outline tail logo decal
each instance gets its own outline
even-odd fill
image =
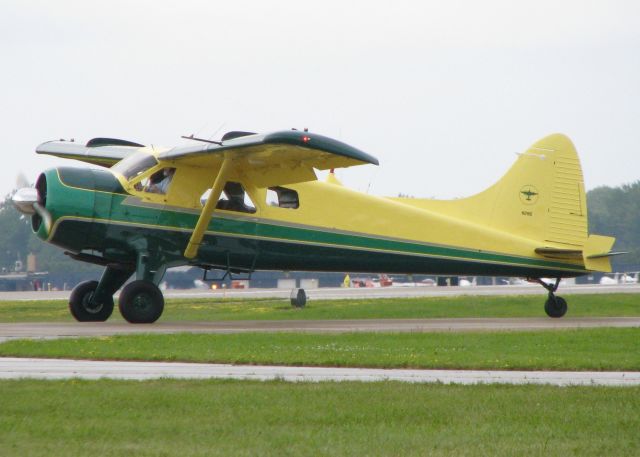
[[[539,193],[536,187],[531,185],[527,185],[522,187],[519,193],[520,199],[523,204],[528,205],[532,205],[536,203],[539,197]]]

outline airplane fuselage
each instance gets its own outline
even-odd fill
[[[614,238],[588,233],[586,197],[579,159],[571,141],[562,134],[553,134],[533,144],[493,186],[471,197],[449,201],[377,197],[353,191],[341,185],[332,173],[326,182],[318,182],[316,171],[365,164],[378,164],[377,159],[353,147],[324,136],[292,130],[260,134],[229,132],[218,141],[159,150],[124,140],[96,138],[83,145],[63,141],[42,143],[36,152],[77,159],[105,167],[101,169],[59,167],[42,173],[33,189],[23,188],[12,197],[17,208],[32,218],[32,227],[39,237],[66,250],[72,258],[106,266],[99,281],[86,281],[75,286],[69,301],[70,312],[79,321],[105,321],[114,310],[114,293],[121,288],[117,304],[123,317],[131,323],[154,323],[164,310],[164,299],[158,285],[168,267],[190,265],[231,273],[261,270],[290,270],[458,275],[518,276],[536,280],[549,291],[544,311],[551,317],[561,317],[567,312],[566,300],[554,295],[561,278],[580,275],[593,271],[610,271]],[[556,277],[555,285],[541,281],[541,277]],[[305,303],[298,290],[295,304]]]
[[[40,237],[73,253],[82,253],[104,259],[105,263],[137,265],[141,253],[150,253],[156,264],[168,267],[189,264],[235,271],[271,270],[344,271],[429,274],[496,275],[531,277],[554,276],[574,276],[586,273],[583,267],[572,263],[546,260],[518,253],[532,251],[536,243],[510,234],[411,206],[395,200],[363,194],[332,183],[312,182],[288,186],[298,192],[299,208],[282,208],[269,206],[257,195],[253,195],[256,205],[253,213],[225,210],[215,210],[195,259],[186,260],[183,251],[199,215],[199,210],[159,204],[126,192],[117,178],[108,170],[93,170],[62,167],[46,171],[47,202],[52,218],[50,231],[41,223],[37,232]],[[455,238],[469,242],[453,244],[449,239]],[[507,246],[510,250],[495,249],[497,245]]]

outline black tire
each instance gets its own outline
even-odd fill
[[[124,319],[131,323],[152,323],[159,319],[162,314],[164,307],[164,300],[163,295],[159,288],[151,282],[144,280],[135,280],[124,287],[120,293],[119,302],[119,310]]]
[[[291,298],[291,305],[297,308],[301,308],[305,307],[307,300],[307,298],[306,293],[304,289],[300,288],[301,289],[295,289],[292,291]]]
[[[86,281],[77,285],[73,290],[69,299],[69,308],[70,312],[75,319],[80,322],[105,322],[111,315],[114,308],[114,301],[112,296],[107,297],[100,303],[91,303],[91,299],[98,285],[98,281]]]
[[[550,296],[545,303],[545,311],[548,316],[554,318],[560,318],[564,316],[567,312],[568,308],[566,300],[561,297],[557,296]]]

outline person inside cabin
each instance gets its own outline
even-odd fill
[[[148,186],[145,190],[152,193],[166,194],[169,186],[172,180],[175,173],[175,168],[164,168],[151,176]]]

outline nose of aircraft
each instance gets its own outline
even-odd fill
[[[22,188],[17,191],[12,198],[12,202],[18,211],[24,214],[32,217],[32,226],[35,232],[43,222],[48,233],[50,229],[52,220],[51,215],[45,206],[46,196],[46,179],[43,174],[38,179],[35,188],[31,187]]]
[[[37,189],[29,187],[18,189],[18,191],[12,196],[12,201],[17,210],[26,215],[31,215],[35,214],[34,204],[38,202],[38,194]]]

